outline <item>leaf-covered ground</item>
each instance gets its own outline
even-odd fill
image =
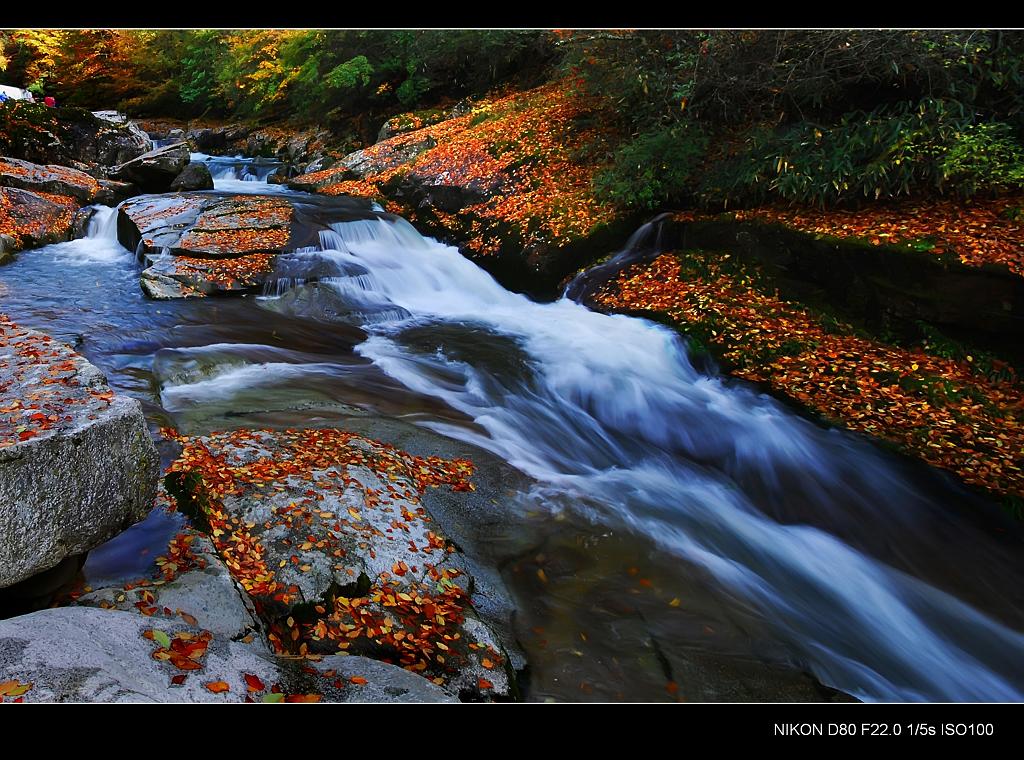
[[[915,349],[889,345],[859,333],[851,326],[818,316],[797,303],[783,300],[752,269],[732,262],[728,255],[689,252],[662,255],[652,262],[630,267],[596,296],[606,309],[661,312],[706,346],[740,378],[767,383],[772,389],[799,401],[837,424],[887,440],[934,465],[953,471],[966,482],[996,494],[1020,500],[1024,492],[1024,388],[1008,366],[977,361],[971,354],[958,361],[933,355],[922,346]]]
[[[753,219],[776,223],[807,232],[831,237],[864,239],[874,245],[907,244],[914,249],[934,255],[953,255],[966,265],[977,266],[991,264],[1004,265],[1013,273],[1024,276],[1024,196],[1017,195],[995,199],[976,199],[969,202],[939,200],[870,205],[857,211],[773,207],[736,211],[733,216],[738,220]]]
[[[436,216],[449,229],[464,233],[468,248],[479,254],[497,253],[510,231],[514,231],[526,247],[542,245],[560,246],[587,235],[614,216],[614,210],[595,201],[591,181],[600,165],[592,159],[581,159],[581,150],[602,141],[599,127],[580,125],[580,119],[595,110],[595,104],[582,98],[563,80],[529,91],[481,100],[466,114],[394,136],[365,149],[362,154],[377,168],[359,180],[344,179],[345,169],[332,168],[299,179],[321,183],[320,192],[387,198],[386,186],[407,175],[423,178],[430,184],[466,188],[484,197],[449,214],[437,209]],[[408,162],[393,158],[418,147],[430,145]],[[388,210],[415,214],[415,210],[387,200]]]

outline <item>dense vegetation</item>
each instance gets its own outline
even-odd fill
[[[178,115],[316,122],[369,140],[383,121],[394,113],[443,105],[505,84],[532,85],[560,77],[607,103],[601,117],[621,138],[592,145],[588,159],[608,165],[594,180],[599,199],[626,208],[652,209],[689,204],[718,208],[782,201],[823,207],[902,197],[991,195],[1024,188],[1024,34],[1004,31],[642,31],[556,32],[534,31],[183,30],[145,31],[84,30],[22,30],[1,33],[4,80],[51,94],[70,106],[119,107],[137,115]]]

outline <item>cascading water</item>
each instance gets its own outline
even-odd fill
[[[1024,562],[1018,530],[996,530],[979,503],[938,476],[905,464],[850,435],[822,429],[741,383],[698,372],[676,333],[642,320],[594,313],[568,299],[542,305],[507,291],[454,249],[422,237],[406,222],[388,215],[336,224],[321,234],[321,245],[278,257],[279,278],[262,297],[155,302],[141,296],[134,257],[116,242],[116,211],[98,208],[85,238],[24,253],[0,271],[5,310],[17,321],[76,345],[109,376],[114,387],[142,398],[153,429],[174,420],[195,431],[241,424],[338,424],[342,406],[366,415],[409,420],[492,451],[537,480],[532,496],[545,509],[583,514],[604,532],[633,536],[668,568],[698,567],[744,617],[748,611],[792,659],[835,687],[871,700],[1019,700],[1024,698]],[[178,525],[157,509],[153,517],[92,554],[86,570],[90,578],[139,577]],[[226,167],[217,181],[269,193],[276,189]],[[619,656],[625,619],[616,611],[605,651]],[[568,647],[550,655],[570,663],[560,675],[591,662]],[[647,620],[660,636],[675,636],[678,629]],[[678,571],[670,587],[694,589]],[[634,249],[643,249],[653,226],[638,235]],[[621,679],[642,681],[640,672],[627,672]],[[700,603],[690,595],[680,609]],[[636,699],[659,693],[639,690]]]
[[[210,171],[215,190],[235,193],[250,194],[285,193],[291,192],[283,185],[271,185],[267,183],[268,177],[281,167],[281,162],[273,159],[251,159],[240,156],[213,156],[201,153],[191,153],[190,161],[206,164]]]
[[[755,607],[823,681],[863,698],[881,700],[1017,700],[1024,696],[1024,636],[996,619],[993,610],[1018,608],[1009,578],[1021,575],[1013,558],[998,548],[972,573],[999,577],[967,592],[986,605],[985,614],[949,593],[958,583],[927,559],[943,552],[933,541],[985,541],[976,529],[951,517],[889,461],[851,436],[818,428],[745,386],[698,373],[689,362],[685,346],[671,330],[636,319],[594,313],[567,299],[543,305],[507,291],[454,249],[422,237],[405,220],[383,219],[337,224],[321,235],[321,249],[295,253],[315,268],[334,265],[336,276],[320,278],[320,285],[343,300],[375,303],[377,317],[364,325],[371,335],[356,350],[411,390],[437,397],[472,418],[485,432],[433,422],[434,429],[493,451],[570,502],[585,503],[602,515],[648,535],[666,550],[707,569],[721,583]],[[528,372],[508,377],[492,375],[441,345],[434,351],[413,351],[403,337],[410,328],[433,324],[477,327],[513,341],[525,355]],[[888,553],[871,538],[879,521],[906,546]],[[832,520],[847,540],[812,525]],[[404,316],[379,317],[385,303]]]

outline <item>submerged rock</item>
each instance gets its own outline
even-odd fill
[[[146,516],[152,506],[159,469],[159,460],[137,400],[113,394],[99,370],[65,345],[41,333],[24,329],[0,318],[0,589],[54,567],[67,557],[85,553]]]
[[[112,168],[110,172],[110,177],[117,180],[133,183],[145,192],[158,193],[166,191],[190,161],[190,150],[185,142],[165,146],[148,152]]]

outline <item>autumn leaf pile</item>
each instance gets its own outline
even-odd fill
[[[433,530],[425,530],[425,543],[401,537],[412,524],[426,524],[430,519],[418,501],[426,489],[445,485],[457,490],[472,490],[473,465],[467,460],[414,456],[385,444],[334,428],[275,431],[239,430],[194,439],[165,429],[162,434],[179,442],[184,448],[168,472],[200,476],[204,516],[208,522],[211,539],[230,570],[272,625],[269,638],[278,653],[305,656],[351,651],[371,654],[443,683],[450,667],[474,653],[484,667],[497,667],[504,661],[497,651],[465,638],[461,630],[469,598],[458,582],[461,572],[444,564],[453,548]],[[297,586],[282,578],[285,572],[309,572],[311,567],[303,563],[309,552],[333,558],[337,570],[347,570],[355,590],[358,585],[354,570],[344,564],[347,545],[373,554],[370,541],[374,536],[391,542],[408,557],[370,580],[366,591],[317,601],[308,615],[291,615],[291,606],[305,602]],[[245,522],[225,509],[224,498],[243,494],[258,500],[288,488],[294,490],[296,481],[308,481],[310,487],[284,507],[273,507],[272,518],[262,525]],[[354,488],[362,492],[364,509],[391,502],[403,505],[385,534],[354,506],[341,515],[322,506],[325,494],[341,494]],[[280,526],[289,529],[282,545],[289,547],[291,557],[271,566],[259,536]],[[355,470],[375,472],[382,488],[367,487],[355,475]]]
[[[934,255],[953,254],[966,265],[1002,264],[1017,275],[1024,275],[1024,195],[993,199],[976,199],[970,202],[939,200],[871,205],[858,211],[776,208],[762,208],[734,212],[737,220],[753,219],[781,224],[810,233],[841,238],[861,238],[875,245],[924,242],[918,249]]]
[[[969,356],[959,361],[886,344],[858,335],[848,325],[828,326],[801,305],[786,301],[758,286],[757,276],[742,267],[727,268],[728,256],[689,253],[681,255],[664,254],[648,264],[634,265],[596,296],[599,303],[610,309],[662,312],[702,339],[741,378],[763,382],[846,427],[886,439],[930,463],[957,473],[964,481],[1000,495],[1024,496],[1024,390],[1014,377],[995,381],[979,371]]]
[[[396,136],[365,149],[362,153],[384,166],[391,164],[389,157],[429,139],[437,143],[408,163],[391,166],[359,180],[329,181],[340,173],[333,169],[305,176],[303,180],[327,182],[319,192],[385,197],[384,186],[408,172],[429,178],[432,183],[478,189],[485,198],[450,215],[437,212],[448,228],[465,230],[468,246],[478,253],[495,253],[507,232],[514,229],[525,245],[561,245],[585,236],[614,213],[594,200],[591,183],[598,166],[575,158],[573,154],[596,139],[594,128],[578,129],[573,122],[596,106],[577,95],[563,80],[533,90],[480,101],[471,113]],[[406,209],[392,202],[387,208],[415,215],[415,209]]]
[[[113,397],[112,392],[84,386],[78,373],[86,363],[66,346],[44,334],[21,329],[5,315],[0,314],[0,448],[5,448],[50,432],[65,429],[86,419],[97,419],[100,412],[109,405]]]

